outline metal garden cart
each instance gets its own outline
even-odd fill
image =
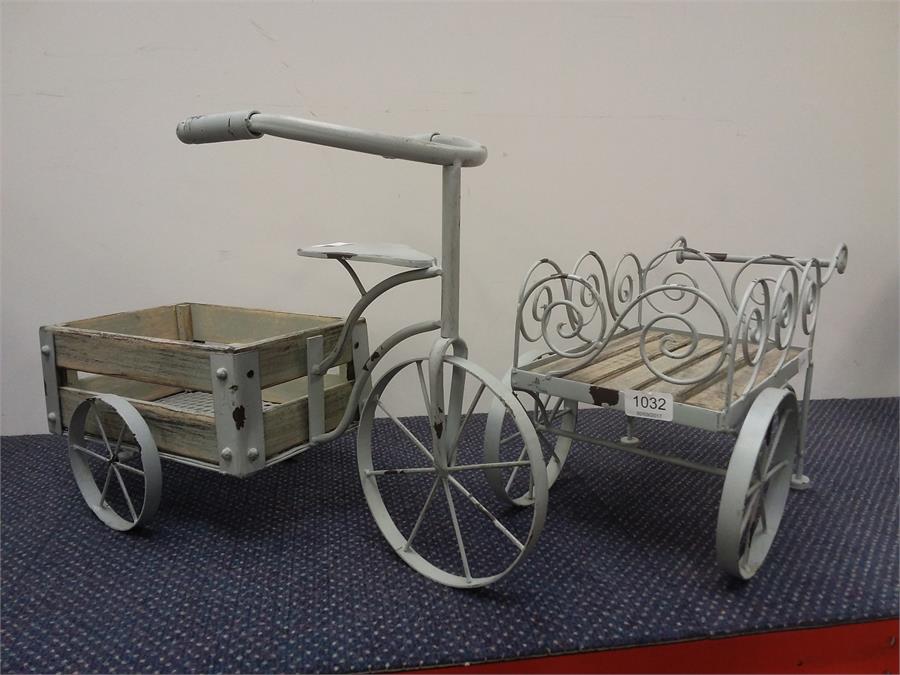
[[[758,570],[770,549],[784,510],[790,487],[802,489],[810,483],[803,470],[813,362],[813,345],[821,290],[835,272],[844,273],[848,248],[842,243],[830,259],[804,259],[772,254],[749,256],[701,252],[681,238],[644,264],[633,252],[624,256],[610,273],[600,256],[592,250],[580,258],[570,274],[547,258],[531,267],[519,294],[513,367],[506,379],[528,409],[544,448],[547,485],[556,481],[574,441],[619,450],[724,477],[716,534],[717,562],[730,574],[746,580]],[[636,418],[651,418],[734,435],[737,439],[727,467],[707,466],[642,447],[634,429]],[[625,434],[618,440],[599,439],[576,432],[579,403],[625,411]],[[498,464],[528,455],[509,428],[506,411],[497,405],[490,412],[486,434],[487,460]],[[515,467],[487,470],[496,494],[514,504],[527,505],[533,500],[531,479]],[[789,380],[802,371],[805,378],[800,406]],[[737,265],[729,284],[721,268]],[[520,350],[523,343],[538,348],[525,355]],[[689,260],[701,265],[691,271]]]
[[[510,571],[534,545],[546,513],[547,481],[539,440],[529,418],[508,389],[469,359],[459,328],[461,168],[481,166],[488,151],[476,141],[436,133],[402,137],[301,119],[248,111],[192,117],[178,125],[177,134],[184,143],[207,143],[273,136],[442,167],[442,257],[440,267],[434,257],[403,245],[335,243],[299,249],[300,256],[334,259],[348,272],[362,296],[345,317],[337,318],[185,303],[43,327],[40,333],[48,421],[52,433],[68,434],[69,457],[78,487],[91,510],[109,527],[125,531],[148,522],[160,504],[161,458],[237,477],[244,477],[337,437],[358,422],[357,460],[364,494],[378,526],[396,553],[420,573],[448,586],[473,587],[491,583]],[[397,286],[431,278],[441,280],[441,318],[403,326],[370,353],[363,313],[380,295]],[[525,447],[522,455],[511,461],[486,462],[482,452],[484,422],[472,413],[479,406],[503,408]],[[525,510],[502,508],[487,482],[487,470],[513,468],[532,477],[531,501]],[[428,353],[393,366],[372,388],[371,371],[394,346],[410,337],[439,330]],[[428,423],[390,413],[391,389],[400,386],[419,393]],[[367,262],[404,268],[366,290],[352,264]]]

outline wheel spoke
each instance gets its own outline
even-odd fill
[[[458,545],[464,573],[467,580],[471,580],[471,576],[464,544],[461,533],[452,496],[447,479],[443,479],[442,483],[447,500],[452,522]]]
[[[453,473],[463,471],[474,470],[495,469],[526,466],[530,464],[530,461],[527,460],[523,461],[494,462],[479,464],[457,465],[446,468],[448,472]]]
[[[514,481],[516,474],[518,470],[518,466],[515,466],[512,470],[508,480],[504,489],[508,493],[511,486]],[[522,462],[525,455],[527,451],[527,446],[524,444],[522,450],[517,460],[516,464]]]
[[[416,446],[433,464],[434,458],[431,452],[429,452],[422,442],[395,416],[389,411],[386,408],[380,399],[378,401],[378,406],[401,430]]]
[[[784,429],[788,419],[786,415],[783,415],[778,418],[778,424],[777,429],[772,436],[767,446],[767,450],[764,463],[759,473],[759,478],[767,475],[773,458],[777,449]]]
[[[99,504],[99,508],[105,508],[104,506],[107,492],[110,482],[113,470],[111,465],[109,465],[107,471],[103,487],[100,495]]]
[[[526,547],[519,541],[517,537],[508,530],[488,509],[457,480],[452,476],[448,476],[447,480],[469,500],[474,506],[491,520],[495,527],[503,533],[520,551]]]
[[[412,530],[403,548],[408,551],[424,519],[426,513],[436,493],[436,491],[440,478],[436,477],[433,483],[427,498],[419,514]]]
[[[115,474],[127,504],[133,522],[137,521],[138,517],[120,472],[118,470],[114,464],[110,464]]]
[[[112,449],[109,442],[100,416],[97,410],[95,402],[91,407],[99,429],[104,442],[109,453],[109,457],[112,457]]]
[[[73,443],[71,447],[72,447],[81,452],[91,456],[100,461],[104,463],[109,463],[109,457],[105,457],[87,448]]]
[[[423,397],[426,405],[426,412],[430,422],[433,425],[431,404],[424,375],[421,361],[417,361],[416,366]]]
[[[768,530],[768,527],[766,511],[766,500],[763,498],[761,498],[759,504],[759,520],[764,532]]]
[[[506,443],[511,440],[512,440],[521,436],[521,431],[518,431],[500,440],[499,444],[502,445]]]
[[[143,477],[145,475],[143,470],[137,468],[126,464],[122,462],[117,461],[113,463],[118,467],[124,469],[132,473]]]
[[[123,440],[125,430],[127,427],[123,420],[123,424],[118,436],[113,453],[116,454],[119,452],[122,440]]]
[[[759,491],[756,491],[751,498],[747,505],[746,505],[740,528],[742,532],[744,531],[751,522],[755,522],[758,508],[761,499],[761,495]]]
[[[771,478],[780,472],[792,463],[788,460],[783,460],[769,470],[766,475],[764,480],[767,484]]]
[[[563,400],[562,398],[558,398],[551,414],[547,417],[545,426],[551,426],[553,422],[561,416],[559,412],[561,405],[562,407]],[[563,414],[565,414],[565,410]]]
[[[457,431],[451,447],[454,449],[454,460],[457,453],[455,452],[465,427],[486,387],[487,386],[482,382],[468,409],[466,414]],[[451,460],[448,465],[453,463]]]

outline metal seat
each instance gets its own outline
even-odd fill
[[[324,244],[300,248],[297,252],[299,256],[316,258],[339,259],[356,262],[373,262],[418,269],[433,267],[437,265],[435,257],[412,248],[404,244],[386,243],[358,243],[334,242],[328,244]]]

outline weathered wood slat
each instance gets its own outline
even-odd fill
[[[159,449],[176,454],[217,464],[218,454],[214,417],[174,409],[161,404],[131,399],[131,403],[146,422]],[[62,386],[60,393],[62,416],[67,427],[77,404],[94,395],[93,392]],[[115,424],[116,416],[111,412],[101,416],[106,430],[115,429],[116,435],[120,427]],[[85,427],[89,433],[97,434],[98,430],[95,421],[89,416]]]
[[[194,390],[211,391],[211,377],[209,361],[209,354],[214,351],[222,351],[225,347],[125,335],[60,327],[53,327],[58,367],[67,368],[84,372],[114,376]]]
[[[123,312],[65,323],[63,326],[93,330],[126,335],[178,340],[179,336],[174,305],[158,307],[127,312]]]
[[[307,375],[307,354],[306,341],[308,337],[319,334],[324,335],[324,351],[326,355],[332,350],[343,327],[342,322],[338,321],[322,327],[317,327],[236,348],[237,352],[253,349],[258,351],[261,376],[261,387],[266,388]],[[335,365],[349,362],[352,356],[352,345],[349,340]]]
[[[595,362],[585,367],[589,367],[604,360],[638,345],[640,338],[640,331],[638,331],[615,337],[608,343]],[[542,364],[534,368],[532,372],[544,373],[570,367],[578,363],[582,359],[565,358],[561,357]],[[661,337],[664,331],[649,331],[647,339],[648,343]],[[572,379],[570,374],[566,379]]]
[[[681,402],[701,389],[705,388],[726,374],[727,361],[724,361],[712,380],[696,384],[676,384],[659,380],[654,381],[644,389],[658,393],[671,393],[675,401]],[[720,357],[719,352],[714,352],[695,360],[689,366],[679,369],[674,375],[680,379],[688,379],[700,376],[710,372]]]
[[[727,381],[723,378],[708,386],[691,393],[690,397],[686,398],[684,402],[695,406],[718,410],[725,408],[725,401]],[[733,382],[732,402],[739,398],[750,379],[754,368],[742,360],[740,368],[735,371]],[[770,351],[764,357],[756,382],[760,383],[775,372],[776,367],[781,358],[783,351]],[[790,348],[787,360],[794,358],[802,350],[798,348]]]
[[[341,322],[340,318],[241,308],[202,304],[191,304],[191,312],[193,339],[214,343],[244,345],[282,335],[296,334],[302,331],[318,329]]]
[[[695,351],[688,357],[680,359],[662,355],[658,352],[648,355],[651,359],[654,368],[658,371],[667,375],[678,376],[681,370],[688,367],[697,360],[717,352],[721,349],[723,342],[721,338],[699,338]],[[621,373],[596,382],[607,388],[620,390],[631,389],[635,390],[646,389],[652,389],[654,384],[660,379],[646,367],[638,352],[636,360],[630,368]],[[672,342],[669,346],[669,351],[673,350],[676,344],[683,346],[690,343],[690,337],[678,335],[678,342]]]
[[[289,402],[307,395],[308,389],[308,383],[307,378],[300,378],[263,390],[262,393],[262,399],[267,402],[279,404]],[[326,389],[330,387],[340,385],[347,381],[346,373],[334,374],[325,374],[324,382]]]
[[[266,457],[271,457],[283,451],[306,442],[309,438],[308,423],[308,399],[304,397],[279,405],[265,412],[263,416],[266,445]],[[325,389],[325,430],[332,430],[342,418],[348,402],[353,382],[345,383]]]
[[[101,375],[85,375],[77,382],[69,382],[68,386],[87,391],[116,394],[131,399],[136,399],[144,401],[154,401],[181,392],[182,388]]]
[[[597,362],[581,370],[571,374],[568,378],[577,381],[588,383],[599,383],[628,371],[639,366],[644,367],[639,345],[614,355],[603,357]],[[660,335],[653,335],[645,344],[648,358],[652,361],[663,356],[657,348]],[[680,335],[674,335],[669,342],[670,349],[687,344],[691,338]]]

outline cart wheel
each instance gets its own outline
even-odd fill
[[[387,371],[374,387],[363,410],[358,433],[358,465],[364,494],[378,527],[396,553],[419,573],[444,585],[466,588],[482,586],[495,582],[511,570],[535,544],[545,521],[547,502],[547,476],[539,441],[526,413],[510,392],[482,368],[463,358],[445,355],[440,363],[442,383],[434,389],[430,387],[428,358],[408,360]],[[496,405],[504,407],[524,442],[526,453],[506,467],[516,466],[533,484],[529,508],[519,509],[498,498],[487,481],[483,444],[486,414],[476,412]],[[385,406],[407,399],[412,391],[416,392],[415,414],[425,413],[427,417],[397,417]],[[444,415],[444,401],[450,401]]]
[[[576,427],[578,404],[572,400],[522,391],[512,392],[534,425],[541,445],[543,460],[546,467],[548,489],[553,485],[560,473],[570,450],[573,439],[553,434],[552,428],[574,433]],[[506,462],[520,460],[526,455],[526,445],[518,431],[513,418],[499,399],[490,409],[487,420],[485,435],[485,461],[491,463]],[[486,477],[497,496],[519,506],[531,505],[530,477],[514,466],[510,468],[486,470]],[[503,382],[505,386],[510,387],[510,377],[508,373]]]
[[[126,531],[149,521],[158,507],[161,490],[161,468],[157,448],[147,425],[135,408],[125,399],[116,395],[105,394],[84,400],[73,413],[69,427],[69,457],[75,479],[84,499],[98,518],[115,530]]]
[[[743,423],[728,466],[718,515],[717,534],[717,557],[720,566],[730,574],[741,579],[750,579],[761,566],[771,546],[783,515],[798,447],[798,405],[794,394],[787,389],[768,388],[761,393],[753,403]]]

